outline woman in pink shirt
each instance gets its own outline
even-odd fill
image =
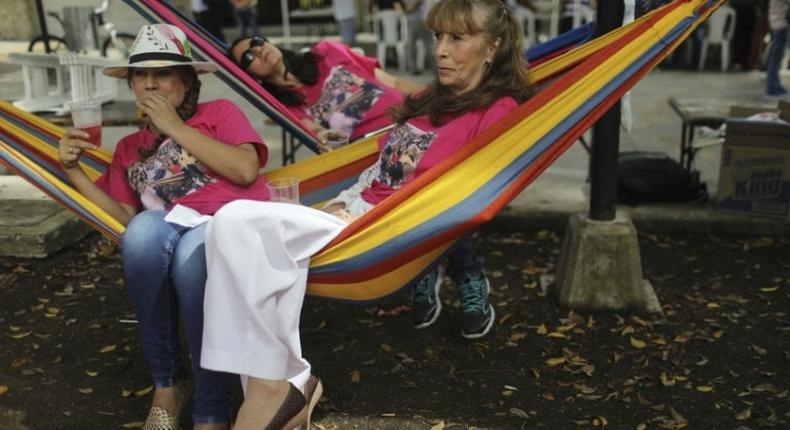
[[[340,233],[350,220],[362,214],[461,148],[465,143],[497,122],[529,96],[529,85],[523,51],[523,35],[511,12],[498,0],[440,0],[430,11],[426,22],[436,36],[436,79],[426,90],[410,97],[394,113],[395,129],[380,138],[380,158],[360,176],[358,183],[331,200],[322,211],[294,204],[244,201],[234,202],[222,208],[208,224],[206,247],[208,270],[202,367],[242,375],[248,381],[246,394],[235,424],[236,430],[296,428],[309,424],[309,416],[322,391],[320,383],[312,385],[311,365],[302,355],[299,332],[299,317],[304,297],[310,257]],[[487,301],[487,290],[481,290],[479,299]]]
[[[297,53],[276,47],[264,38],[240,38],[233,42],[228,54],[234,62],[261,83],[263,87],[280,101],[315,134],[325,129],[339,129],[349,134],[351,140],[392,124],[388,111],[391,107],[401,105],[404,95],[424,89],[423,85],[396,77],[384,71],[376,59],[360,55],[342,43],[331,41],[323,41],[313,46],[309,52]]]
[[[187,374],[181,358],[179,319],[187,336],[194,388],[192,421],[195,429],[227,429],[233,413],[233,399],[229,390],[230,375],[201,368],[200,361],[203,321],[203,304],[206,270],[204,243],[205,224],[188,227],[169,222],[168,211],[177,204],[204,215],[212,214],[225,204],[237,199],[266,200],[267,190],[258,170],[266,163],[267,149],[242,112],[227,99],[198,103],[200,88],[198,74],[216,70],[215,64],[192,61],[189,42],[178,27],[162,24],[144,26],[136,38],[128,64],[104,68],[105,75],[127,80],[145,117],[143,127],[119,141],[107,172],[93,183],[77,162],[85,150],[96,149],[87,139],[88,135],[80,130],[69,130],[60,142],[59,155],[62,168],[78,191],[126,227],[121,242],[124,276],[137,316],[145,354],[155,387],[152,405],[143,429],[178,429],[178,414],[190,395],[185,385]]]

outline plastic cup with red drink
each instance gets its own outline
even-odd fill
[[[76,129],[86,132],[89,136],[86,140],[97,147],[101,147],[102,121],[101,102],[96,100],[83,100],[71,104],[71,111],[73,124]]]

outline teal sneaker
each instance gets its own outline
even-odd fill
[[[489,303],[490,284],[487,278],[481,273],[475,274],[465,274],[463,280],[459,286],[459,293],[462,310],[462,335],[468,339],[475,339],[485,336],[491,329],[495,320],[495,314],[493,306]]]
[[[440,287],[443,281],[443,276],[438,269],[435,269],[419,281],[411,290],[411,305],[413,312],[413,322],[415,329],[422,329],[430,326],[437,320],[441,310],[441,302],[439,298],[439,293]]]

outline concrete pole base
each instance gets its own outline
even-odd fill
[[[571,215],[565,235],[556,275],[557,296],[562,307],[579,310],[631,310],[639,312],[658,313],[662,312],[660,303],[650,283],[642,277],[641,262],[636,231],[630,218],[627,214],[618,212],[614,221],[593,221],[585,214]]]

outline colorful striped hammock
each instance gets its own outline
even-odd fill
[[[570,69],[493,127],[471,141],[461,150],[400,190],[346,228],[343,233],[312,259],[308,290],[313,295],[351,301],[371,301],[390,295],[425,274],[460,236],[473,230],[490,219],[540,174],[633,85],[654,67],[724,0],[686,0],[670,3],[626,26],[540,64],[531,73],[537,83],[555,75],[561,70]],[[57,168],[57,141],[64,131],[32,115],[18,110],[0,101],[0,155],[2,162],[72,210],[104,234],[117,240],[124,228],[68,186]],[[302,179],[303,203],[317,204],[354,182],[358,173],[377,159],[377,147],[374,138],[268,173],[269,177],[295,176]],[[94,178],[109,161],[108,153],[98,152],[85,159],[84,165]]]

